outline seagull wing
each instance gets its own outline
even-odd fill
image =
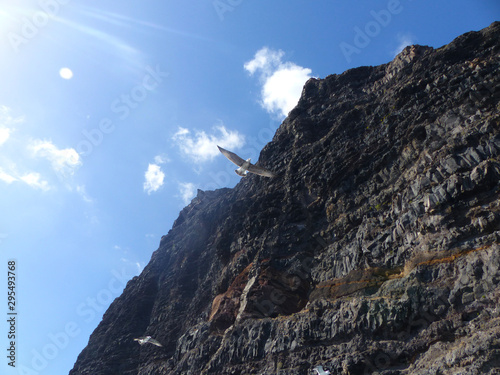
[[[268,170],[261,167],[257,166],[253,164],[250,164],[248,168],[248,171],[252,173],[267,177],[275,177],[278,176],[274,173]]]
[[[150,343],[159,347],[160,347],[164,346],[155,339],[151,338],[149,341],[149,343]]]
[[[245,163],[245,160],[240,157],[234,153],[224,149],[219,146],[217,146],[220,152],[227,158],[236,165],[241,166]]]

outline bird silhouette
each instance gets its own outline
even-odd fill
[[[155,339],[150,336],[142,336],[144,337],[135,338],[132,340],[137,341],[141,345],[148,343],[155,345],[159,347],[163,347],[163,345]]]
[[[220,152],[227,158],[232,162],[240,167],[235,170],[236,174],[242,177],[246,176],[248,172],[267,177],[276,177],[276,174],[268,170],[261,167],[255,165],[250,162],[251,158],[245,160],[236,154],[221,147],[217,146]]]

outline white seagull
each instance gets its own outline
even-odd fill
[[[137,341],[141,345],[148,343],[155,345],[159,347],[163,347],[164,346],[150,336],[142,336],[144,337],[135,338],[132,340]]]
[[[217,146],[220,152],[227,158],[232,162],[240,167],[234,171],[240,176],[245,177],[247,174],[249,172],[263,176],[268,177],[277,177],[274,173],[261,167],[255,165],[250,162],[251,160],[250,158],[245,161],[245,160],[234,153],[224,149],[219,146]]]
[[[317,375],[329,375],[330,373],[330,371],[329,370],[325,370],[324,371],[323,366],[319,365],[320,366],[317,366],[313,369],[315,370]]]

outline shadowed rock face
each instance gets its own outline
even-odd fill
[[[408,47],[390,63],[375,67],[363,67],[305,83],[301,99],[260,154],[259,164],[281,174],[275,179],[247,176],[235,188],[201,192],[182,212],[140,276],[133,278],[108,310],[69,374],[305,374],[318,363],[329,367],[332,374],[360,374],[377,372],[383,374],[497,374],[500,367],[500,199],[500,104],[500,22],[478,32],[467,33],[440,49],[418,46]],[[132,338],[147,334],[159,340],[165,347],[138,346]]]

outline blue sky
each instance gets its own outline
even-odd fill
[[[1,374],[67,374],[112,300],[121,294],[127,280],[140,272],[181,210],[200,189],[206,190],[235,185],[239,180],[232,165],[217,151],[216,143],[256,162],[260,151],[298,99],[303,83],[310,77],[324,77],[356,66],[386,64],[408,43],[440,47],[464,32],[482,29],[500,17],[500,5],[495,0],[473,1],[388,0],[384,1],[254,1],[246,0],[150,1],[2,0],[0,7],[0,265],[0,288],[4,289],[0,343],[4,352],[10,345],[7,335],[7,260],[16,260],[16,369],[10,367],[4,355],[0,361]]]

